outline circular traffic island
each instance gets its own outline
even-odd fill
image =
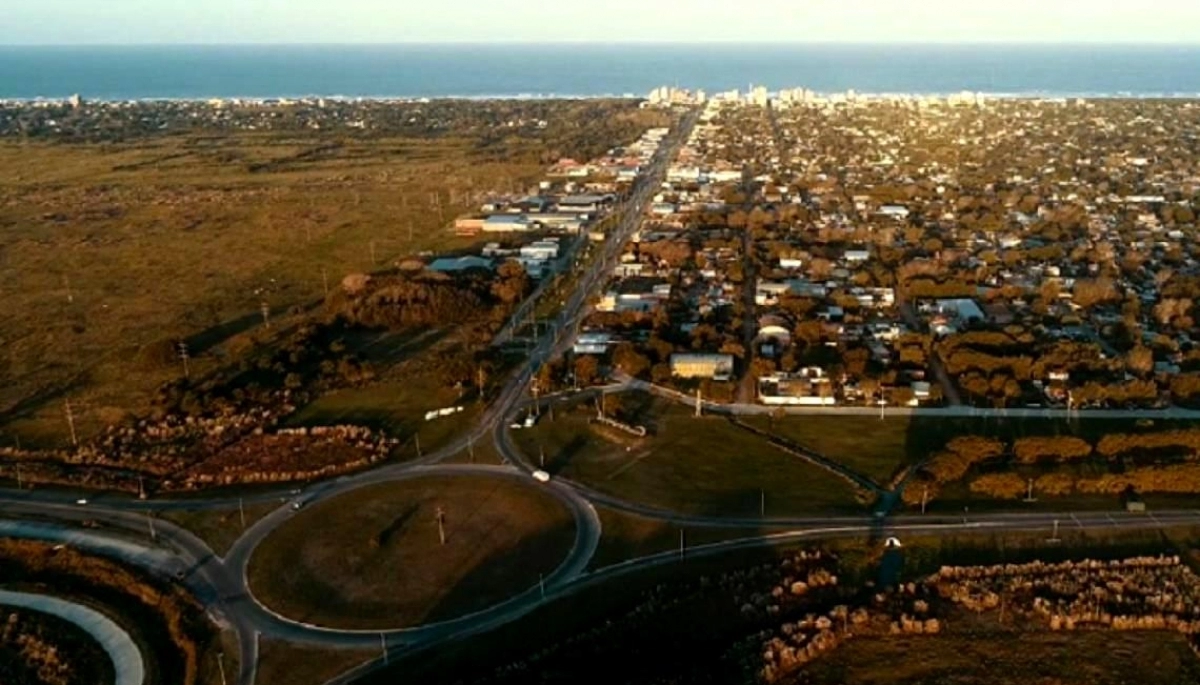
[[[548,576],[568,557],[575,540],[574,517],[565,505],[544,489],[527,478],[469,475],[435,476],[431,475],[368,486],[300,510],[265,539],[254,552],[248,567],[249,586],[256,599],[272,611],[294,621],[336,629],[386,630],[412,627],[448,620],[488,608],[537,585],[541,576]]]

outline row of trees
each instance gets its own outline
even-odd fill
[[[905,501],[913,505],[932,500],[944,485],[966,479],[971,472],[982,472],[972,478],[969,487],[972,492],[1001,499],[1012,499],[1026,495],[1032,479],[1035,493],[1053,496],[1073,493],[1117,494],[1129,491],[1191,493],[1200,491],[1200,428],[1158,432],[1105,435],[1094,444],[1075,436],[1030,436],[1018,438],[1009,444],[994,438],[978,436],[960,436],[951,440],[928,460],[904,494]],[[1063,467],[1084,461],[1103,459],[1103,472],[1098,475]],[[1042,472],[1029,472],[1030,467],[1040,467]]]

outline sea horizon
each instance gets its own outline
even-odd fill
[[[800,87],[827,94],[852,90],[865,94],[941,96],[967,91],[994,97],[1200,98],[1200,43],[755,43],[731,42],[523,43],[518,42],[353,44],[260,44],[0,45],[0,100],[57,100],[76,94],[90,100],[114,101],[244,99],[476,99],[642,97],[662,84],[718,92],[761,84],[772,90]]]

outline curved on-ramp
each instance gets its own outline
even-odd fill
[[[73,624],[90,635],[106,652],[113,664],[115,675],[115,685],[144,685],[146,674],[142,655],[136,643],[127,631],[103,614],[89,607],[46,595],[0,590],[0,606],[21,608],[55,616]]]

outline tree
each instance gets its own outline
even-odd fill
[[[1022,477],[1015,473],[1007,473],[985,474],[972,481],[970,485],[971,492],[982,494],[1001,499],[1015,499],[1025,494],[1027,489],[1027,482]]]
[[[1143,377],[1151,373],[1154,369],[1154,359],[1153,352],[1148,348],[1139,344],[1133,348],[1127,353],[1125,361],[1126,367],[1130,372]]]
[[[1095,305],[1116,300],[1120,297],[1114,284],[1110,278],[1101,278],[1093,279],[1084,279],[1076,282],[1073,293],[1074,303],[1086,309]]]
[[[632,343],[624,342],[616,346],[612,355],[613,364],[622,371],[633,377],[640,377],[651,368],[651,361],[639,352]]]

